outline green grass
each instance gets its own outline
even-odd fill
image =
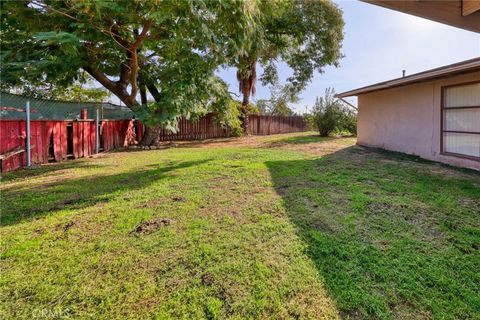
[[[354,138],[320,138],[309,133],[247,138],[243,144],[224,143],[202,148],[190,146],[163,150],[110,153],[97,158],[45,166],[34,170],[24,170],[3,175],[1,187],[1,239],[0,318],[5,319],[62,318],[113,319],[117,318],[200,319],[342,318],[349,319],[480,319],[480,174],[421,160],[414,157],[353,146]],[[146,232],[135,232],[144,222],[158,222]]]

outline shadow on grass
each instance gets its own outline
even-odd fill
[[[36,166],[29,168],[23,168],[12,172],[2,173],[2,182],[11,182],[24,179],[29,178],[35,177],[43,175],[52,174],[56,172],[73,168],[99,168],[103,166],[90,162],[83,161],[86,159],[76,159],[74,160],[69,160],[57,163],[58,162]]]
[[[479,256],[480,244],[480,223],[478,219],[478,209],[480,205],[479,174],[473,171],[456,169],[402,154],[367,149],[353,146],[315,160],[279,161],[267,162],[275,190],[282,198],[290,219],[297,227],[298,233],[306,245],[306,252],[325,281],[326,287],[344,317],[358,319],[382,319],[445,318],[472,319],[480,313],[478,289],[480,264]]]
[[[59,181],[51,182],[20,189],[13,187],[2,190],[1,217],[1,227],[19,223],[25,220],[42,217],[54,211],[65,209],[78,209],[109,201],[115,197],[115,193],[119,192],[144,188],[156,181],[167,178],[169,173],[180,169],[203,164],[209,160],[187,161],[173,164],[168,166],[148,165],[152,169],[136,170],[110,175],[92,175],[87,177],[66,179]],[[42,173],[54,171],[46,169]],[[64,170],[64,165],[60,165]]]

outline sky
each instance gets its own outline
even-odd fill
[[[316,73],[310,84],[300,96],[301,100],[292,107],[299,113],[305,112],[307,106],[310,110],[316,97],[322,95],[327,87],[333,87],[337,93],[357,88],[402,76],[402,70],[406,70],[407,75],[480,56],[480,38],[479,34],[377,6],[358,1],[339,0],[334,2],[342,9],[345,23],[342,53],[346,56],[340,61],[340,67],[327,67],[322,74]],[[218,71],[218,75],[228,83],[232,92],[238,92],[235,69],[227,69]],[[252,99],[268,99],[270,95],[268,88],[262,86],[258,82],[256,96]],[[279,79],[285,79],[290,73],[288,66],[279,63]],[[350,99],[351,103],[356,103],[356,99]]]

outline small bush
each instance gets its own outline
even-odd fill
[[[339,123],[339,129],[348,133],[356,136],[357,132],[357,113],[345,107],[343,107],[343,108],[342,116]]]
[[[356,113],[351,110],[335,98],[333,89],[327,87],[324,97],[317,97],[313,110],[312,121],[314,126],[319,132],[321,136],[328,136],[334,133],[356,135],[357,130]]]

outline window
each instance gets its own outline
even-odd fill
[[[442,153],[460,155],[480,159],[480,82],[446,87],[443,88],[442,111]]]

